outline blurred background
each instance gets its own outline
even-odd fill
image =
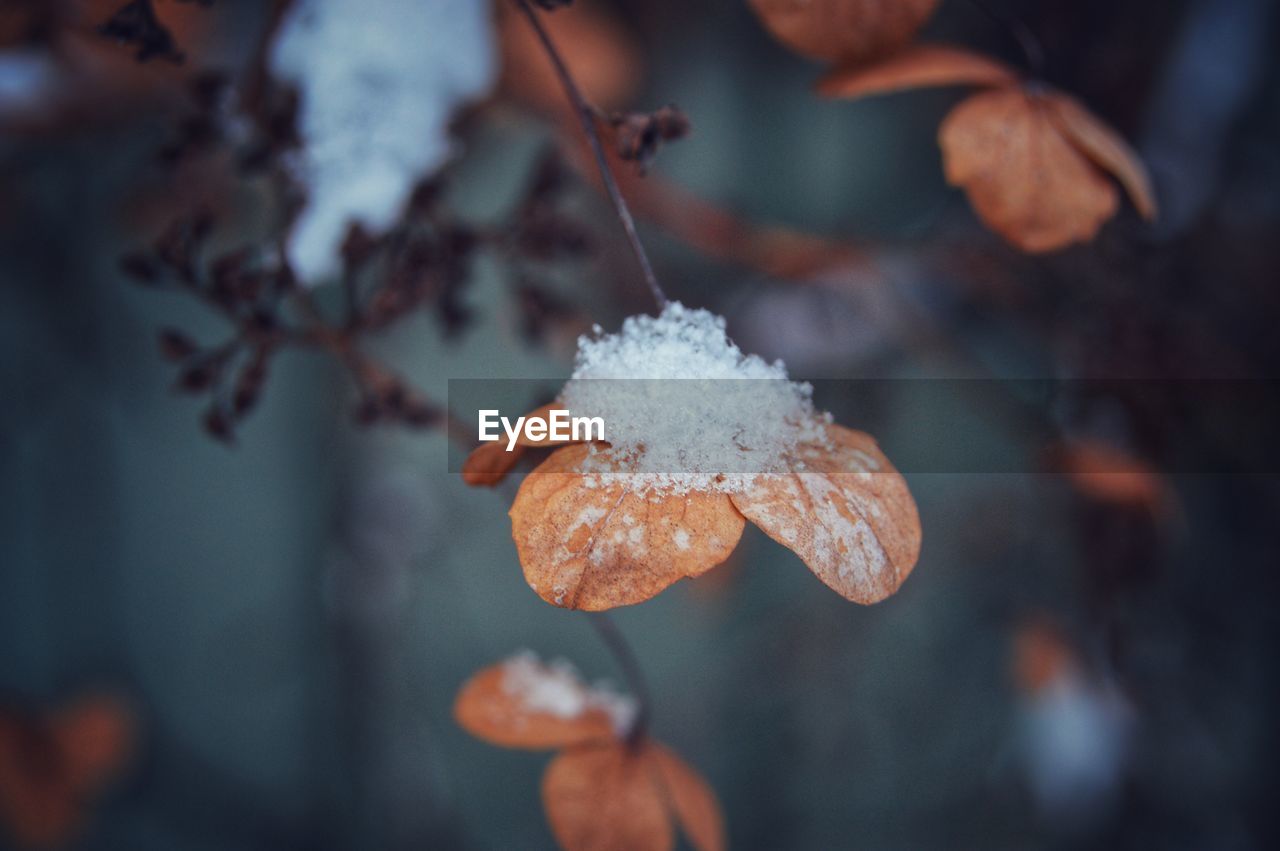
[[[983,228],[940,168],[936,126],[963,92],[937,89],[853,102],[820,99],[810,89],[823,69],[774,42],[744,0],[580,0],[547,16],[588,95],[605,111],[679,105],[693,124],[689,137],[664,146],[642,182],[627,163],[623,182],[669,295],[723,314],[742,349],[784,359],[797,379],[897,379],[855,399],[818,380],[816,401],[844,424],[874,433],[891,458],[976,457],[964,470],[905,467],[924,523],[923,558],[899,595],[867,609],[833,595],[793,555],[751,527],[727,565],[616,615],[655,692],[654,733],[702,771],[720,795],[733,848],[1271,848],[1275,833],[1277,479],[1250,453],[1274,435],[1239,407],[1153,405],[1151,381],[1246,381],[1268,392],[1280,364],[1280,75],[1277,10],[1269,0],[944,1],[921,37],[964,44],[1019,65],[1009,22],[1022,22],[1044,48],[1046,80],[1078,97],[1131,141],[1152,171],[1162,216],[1149,226],[1127,206],[1088,244],[1032,258]],[[575,335],[652,308],[631,254],[583,162],[574,129],[520,20],[475,1],[420,2],[403,27],[404,2],[346,3],[371,29],[312,45],[325,62],[273,54],[286,7],[246,0],[154,0],[164,37],[121,0],[1,0],[0,28],[0,841],[5,847],[160,848],[553,848],[537,787],[548,756],[493,748],[464,734],[451,720],[452,699],[469,674],[522,648],[572,661],[591,679],[621,676],[583,616],[543,604],[522,579],[506,514],[515,485],[471,490],[450,469],[463,452],[424,416],[393,423],[338,359],[307,345],[281,352],[232,441],[174,347],[216,345],[234,332],[215,303],[148,280],[153,269],[126,259],[199,210],[210,215],[212,254],[244,244],[278,246],[296,191],[288,76],[303,98],[358,78],[344,123],[382,140],[377,103],[409,109],[410,151],[387,171],[437,173],[431,231],[454,234],[458,268],[412,285],[414,304],[362,338],[363,349],[420,390],[423,406],[445,406],[450,378],[532,379],[549,397],[571,370]],[[303,281],[323,315],[341,315],[344,265]],[[1040,406],[1003,381],[1082,378]],[[404,49],[404,78],[361,75],[361,61]],[[412,34],[382,51],[378,25]],[[329,186],[366,185],[339,167]],[[898,392],[925,377],[928,392]]]

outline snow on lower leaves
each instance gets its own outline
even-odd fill
[[[549,824],[560,846],[571,851],[606,848],[672,849],[677,826],[696,851],[721,851],[725,845],[723,817],[714,792],[696,770],[644,731],[633,729],[635,703],[600,685],[587,687],[567,662],[542,663],[527,650],[477,673],[463,687],[455,702],[454,715],[463,728],[482,740],[506,748],[561,749],[543,774],[542,795]]]
[[[587,686],[574,667],[561,659],[544,664],[531,651],[522,651],[502,663],[481,671],[465,685],[455,704],[455,715],[460,725],[478,738],[503,747],[541,749],[561,747],[587,742],[608,741],[626,733],[634,721],[637,710],[634,700],[603,683]]]
[[[601,710],[609,715],[615,730],[625,732],[634,720],[637,708],[634,700],[613,690],[607,683],[601,682],[589,687],[582,681],[576,669],[568,662],[562,659],[553,660],[547,665],[542,664],[532,651],[524,651],[507,660],[503,667],[503,689],[531,712],[547,712],[566,719],[576,718],[588,711]]]
[[[748,519],[798,555],[821,580],[849,600],[869,604],[893,595],[914,568],[922,536],[916,507],[904,481],[870,436],[841,427],[813,410],[809,387],[788,381],[784,365],[745,355],[727,338],[722,318],[672,303],[657,317],[628,318],[620,334],[581,338],[576,368],[560,399],[572,414],[603,417],[608,443],[560,447],[525,479],[511,508],[512,530],[527,583],[546,601],[567,608],[601,610],[645,601],[682,578],[700,575],[732,554]],[[467,480],[490,485],[506,472],[487,470]]]
[[[489,3],[448,0],[379,0],[368,4],[345,0],[296,0],[283,24],[271,56],[272,72],[299,88],[301,95],[300,128],[304,143],[298,174],[308,188],[308,199],[288,243],[289,259],[303,280],[314,283],[335,272],[338,248],[350,223],[358,220],[376,231],[393,223],[416,181],[440,166],[451,151],[446,126],[457,106],[483,94],[494,82],[495,66]]]

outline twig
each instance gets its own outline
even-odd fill
[[[1040,78],[1043,74],[1046,61],[1045,51],[1040,41],[1023,21],[1011,19],[995,12],[982,0],[968,0],[974,7],[999,26],[1005,29],[1018,44],[1024,55],[1029,69],[1034,77]]]
[[[635,222],[613,174],[595,123],[597,110],[588,103],[570,73],[560,53],[528,0],[512,0],[529,21],[548,56],[567,96],[579,118],[584,133],[598,165],[603,183],[639,263],[646,283],[660,310],[666,306],[668,300],[660,285],[636,230]]]
[[[630,645],[623,634],[609,615],[604,612],[588,612],[587,617],[618,663],[631,691],[637,700],[638,707],[636,716],[626,736],[626,740],[630,745],[635,745],[642,741],[646,735],[652,711],[651,699],[646,680]]]

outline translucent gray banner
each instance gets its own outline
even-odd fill
[[[1272,475],[1280,471],[1280,383],[1270,380],[1078,379],[821,379],[808,382],[815,412],[829,412],[835,424],[871,434],[898,469],[907,474],[948,473],[1035,473],[1051,471],[1063,456],[1079,446],[1105,447],[1115,454],[1093,454],[1094,472],[1105,472],[1109,463],[1122,473],[1136,462],[1168,474]],[[583,393],[546,380],[468,379],[448,381],[449,406],[453,415],[448,470],[458,472],[469,449],[479,444],[480,411],[496,412],[510,422],[557,398],[602,400],[615,417],[604,416],[605,439],[624,434],[629,441],[649,433],[669,451],[683,445],[725,444],[722,460],[702,453],[687,461],[677,450],[662,452],[663,473],[682,473],[686,463],[721,463],[726,473],[763,473],[757,461],[765,455],[733,451],[778,437],[777,418],[795,413],[789,382],[730,379],[684,380],[594,379]],[[565,405],[571,415],[593,416],[601,411],[577,410]],[[745,430],[736,434],[724,431],[740,421]],[[620,423],[615,412],[624,410],[633,415]]]

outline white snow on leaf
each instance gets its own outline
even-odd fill
[[[637,705],[631,697],[618,693],[608,683],[600,682],[589,686],[585,684],[574,666],[565,660],[556,659],[544,664],[533,651],[523,650],[504,662],[502,686],[506,693],[515,697],[525,711],[543,713],[566,719],[576,718],[591,709],[598,709],[608,714],[612,720],[614,728],[621,734],[629,730],[637,711]]]
[[[680,494],[695,490],[732,492],[744,490],[758,474],[785,472],[788,453],[800,442],[826,439],[812,405],[810,385],[790,381],[782,361],[770,363],[741,351],[728,337],[723,317],[671,301],[658,316],[628,317],[617,334],[606,334],[597,325],[593,336],[580,337],[574,373],[562,392],[560,401],[575,416],[599,417],[604,421],[605,439],[612,447],[603,463],[594,464],[595,452],[584,462],[587,486],[608,486],[622,476],[633,491]],[[624,472],[615,472],[614,462],[620,462]]]
[[[446,126],[457,107],[487,92],[496,74],[490,3],[481,0],[295,0],[270,56],[272,70],[278,77],[297,86],[301,94],[299,122],[304,148],[297,169],[308,190],[308,198],[288,242],[289,258],[302,280],[314,285],[336,271],[340,245],[350,224],[356,220],[377,231],[394,222],[416,182],[442,165],[451,152]]]

